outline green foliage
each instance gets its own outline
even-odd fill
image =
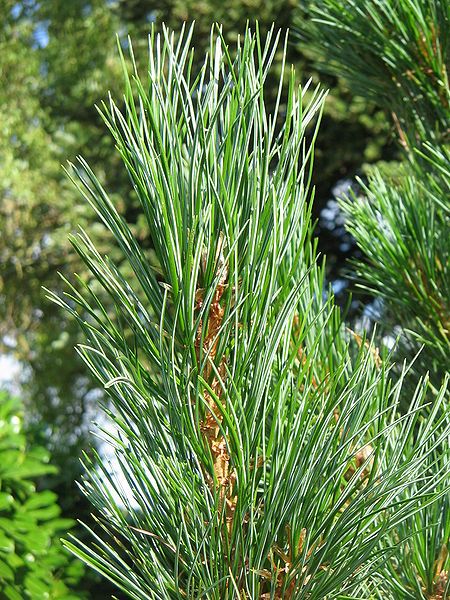
[[[67,530],[73,526],[74,522],[67,519],[61,519],[56,495],[50,491],[36,491],[35,479],[55,472],[55,468],[49,464],[49,456],[45,449],[38,447],[28,448],[23,431],[23,415],[20,403],[3,392],[0,395],[0,545],[0,596],[6,600],[46,599],[74,600],[81,597],[70,592],[71,586],[77,582],[83,571],[80,564],[71,561],[64,551],[58,539],[59,535],[66,534]]]
[[[353,264],[360,287],[382,300],[380,331],[391,336],[399,334],[396,356],[411,356],[421,351],[413,366],[417,377],[429,370],[435,394],[447,372],[450,352],[449,260],[450,256],[449,223],[449,166],[448,125],[450,116],[448,71],[449,57],[449,3],[437,0],[388,2],[369,0],[357,4],[343,0],[325,0],[310,6],[314,19],[310,31],[318,43],[323,40],[323,58],[329,59],[332,50],[331,69],[344,74],[352,87],[368,97],[373,97],[392,114],[401,145],[407,153],[403,164],[372,169],[358,196],[341,200],[341,204],[347,219],[346,227],[354,237],[364,257]],[[449,542],[449,495],[447,491],[441,500],[406,520],[390,539],[396,550],[381,572],[375,597],[396,599],[445,598],[450,594],[448,546]],[[447,475],[439,485],[448,486],[448,441],[430,456],[429,471],[442,464]]]
[[[57,236],[61,225],[59,219],[66,206],[62,190],[58,189],[59,173],[58,159],[52,146],[51,139],[45,130],[46,116],[34,91],[39,75],[39,58],[29,45],[33,29],[26,23],[16,26],[12,18],[8,19],[8,3],[3,3],[0,43],[1,59],[1,75],[0,100],[4,110],[0,125],[0,154],[2,166],[2,177],[0,181],[0,224],[2,235],[0,254],[2,268],[0,283],[2,299],[0,336],[11,335],[18,329],[25,331],[31,328],[37,304],[35,295],[39,293],[39,279],[45,281],[44,268],[55,270],[63,266],[67,256],[62,243],[57,254],[45,241],[51,230],[54,241],[67,237],[68,230],[66,226],[62,235]],[[31,279],[27,277],[39,254],[40,267]],[[22,341],[22,354],[28,350],[26,342]]]
[[[415,145],[417,138],[438,142],[448,139],[450,90],[448,73],[450,42],[449,28],[450,16],[450,4],[445,0],[321,0],[307,3],[310,24],[309,39],[324,60],[322,68],[345,77],[356,92],[365,98],[370,97],[393,116],[402,142],[406,145]]]
[[[449,458],[450,441],[448,437],[437,450],[431,452],[426,465],[427,470],[441,469],[443,476],[434,489],[442,494],[441,498],[429,506],[419,508],[418,512],[406,519],[385,543],[396,549],[390,559],[382,566],[379,586],[384,598],[415,600],[422,600],[446,598],[450,593],[450,581],[448,577],[450,566],[450,559],[448,551],[450,536],[450,506],[449,493],[450,479]],[[414,484],[408,491],[409,497],[419,496],[420,492]]]
[[[390,143],[391,133],[383,113],[375,103],[367,101],[364,96],[352,94],[341,76],[318,74],[315,64],[317,53],[310,42],[305,43],[292,37],[286,51],[286,60],[294,65],[300,79],[305,83],[311,76],[316,85],[319,81],[330,90],[322,117],[322,133],[317,141],[315,156],[316,169],[312,177],[316,188],[316,201],[314,209],[317,215],[330,196],[331,189],[337,180],[357,172],[364,163],[372,163],[381,158],[392,158],[396,150]],[[163,23],[177,33],[184,22],[196,24],[193,39],[198,63],[193,66],[196,71],[201,65],[201,58],[208,49],[210,27],[217,22],[221,24],[223,37],[230,45],[231,53],[244,24],[248,21],[252,26],[257,21],[262,35],[268,32],[273,24],[280,29],[291,29],[297,22],[303,30],[302,12],[296,0],[282,0],[275,2],[256,0],[249,2],[234,0],[222,4],[211,0],[199,0],[160,2],[149,0],[119,0],[117,10],[120,20],[127,24],[128,31],[133,37],[136,55],[143,53],[146,61],[146,36],[150,21],[160,31]],[[267,107],[272,108],[276,97],[281,60],[278,60],[265,82]],[[334,253],[333,247],[326,247],[328,254]],[[281,49],[277,58],[281,59]],[[325,243],[321,240],[321,245],[325,248]]]
[[[31,423],[43,432],[42,441],[52,453],[59,451],[66,458],[74,444],[73,433],[80,431],[84,409],[76,393],[90,386],[80,384],[80,366],[67,354],[75,335],[74,328],[55,315],[52,307],[43,301],[42,285],[50,285],[57,282],[56,273],[77,271],[79,266],[66,239],[76,221],[86,225],[86,210],[77,205],[75,195],[64,179],[60,165],[68,149],[51,131],[49,115],[41,100],[42,66],[40,53],[33,45],[35,24],[31,19],[14,17],[12,10],[16,2],[1,2],[2,20],[0,27],[0,101],[4,110],[0,124],[0,161],[3,167],[0,182],[0,227],[2,234],[0,245],[0,343],[3,351],[12,353],[23,362],[23,374],[27,384],[24,390],[27,424]],[[67,353],[63,355],[64,345]]]
[[[417,352],[422,344],[426,347],[418,363],[420,373],[429,368],[437,387],[447,370],[450,347],[449,266],[450,250],[449,229],[449,161],[448,132],[450,91],[447,71],[450,46],[448,27],[450,12],[449,4],[440,0],[385,2],[366,0],[358,5],[346,0],[324,0],[311,6],[312,21],[309,34],[321,45],[323,58],[329,58],[332,49],[334,58],[329,64],[333,70],[339,70],[354,88],[368,97],[375,97],[386,110],[391,111],[398,128],[399,140],[408,154],[404,165],[393,170],[373,170],[359,198],[343,200],[341,205],[347,217],[347,227],[363,252],[365,258],[356,265],[356,272],[362,286],[384,301],[383,319],[385,332],[397,325],[402,330],[401,349],[404,355]]]
[[[87,341],[78,351],[109,396],[110,404],[104,407],[115,428],[102,433],[113,447],[127,488],[99,455],[97,468],[87,456],[84,489],[95,508],[102,537],[91,531],[91,543],[67,542],[69,548],[131,598],[298,599],[369,598],[394,551],[390,540],[448,493],[448,462],[436,460],[450,433],[444,385],[424,420],[428,383],[421,380],[403,417],[398,411],[406,369],[395,384],[390,378],[389,357],[381,357],[371,342],[347,332],[324,284],[324,266],[318,263],[311,223],[311,187],[312,159],[324,96],[319,90],[297,87],[294,74],[282,64],[274,107],[267,112],[265,85],[280,44],[272,30],[265,41],[248,30],[231,53],[219,31],[212,31],[209,51],[198,74],[193,69],[191,29],[177,40],[166,29],[162,36],[151,34],[147,80],[140,79],[130,45],[131,73],[124,64],[125,96],[118,106],[112,99],[100,109],[128,173],[152,239],[153,254],[141,244],[88,164],[81,157],[72,172],[75,184],[113,236],[124,261],[117,263],[98,251],[84,230],[71,241],[98,283],[95,288],[81,278],[63,296],[49,294],[79,322]],[[115,307],[113,311],[100,300],[99,285]],[[125,262],[135,275],[132,281],[124,275]],[[395,556],[389,567],[401,579]],[[280,128],[279,110],[286,109]]]
[[[0,25],[0,98],[3,114],[0,124],[0,162],[3,168],[0,185],[0,347],[21,361],[22,396],[26,406],[27,421],[37,439],[46,446],[61,468],[59,494],[68,498],[76,497],[77,489],[62,480],[67,475],[70,482],[77,471],[76,459],[88,436],[86,425],[92,404],[93,383],[82,364],[72,357],[72,348],[80,340],[77,328],[43,299],[41,286],[59,289],[58,271],[67,274],[74,272],[85,278],[90,276],[66,240],[79,224],[90,231],[97,248],[111,255],[110,235],[100,222],[94,223],[90,213],[64,178],[60,164],[81,151],[104,185],[107,181],[111,197],[127,218],[135,236],[146,246],[150,245],[149,233],[133,190],[128,185],[126,172],[95,108],[109,89],[117,98],[120,92],[120,64],[115,48],[115,33],[119,31],[124,47],[128,31],[136,38],[135,56],[138,63],[145,64],[147,59],[146,41],[151,19],[160,30],[163,21],[179,32],[183,20],[196,21],[194,43],[201,61],[208,46],[210,25],[220,18],[224,23],[224,37],[234,43],[245,21],[259,19],[261,31],[268,32],[273,22],[286,29],[292,22],[298,9],[293,1],[237,3],[222,4],[209,0],[178,2],[83,0],[47,0],[43,2],[20,2],[0,0],[2,19]],[[333,89],[325,108],[323,132],[316,153],[317,169],[314,177],[317,193],[316,212],[328,196],[336,180],[385,154],[389,130],[378,111],[360,98],[352,98],[342,83],[331,77],[327,83]],[[289,62],[294,63],[304,82],[311,76],[318,80],[306,47],[292,43],[287,49]],[[267,103],[271,107],[277,96],[277,66],[266,81]],[[118,264],[121,258],[119,253],[110,257]],[[134,274],[129,270],[124,276],[132,280]],[[327,151],[338,146],[340,151]]]
[[[424,173],[424,163],[416,163],[414,167],[408,166],[392,180],[385,180],[380,172],[374,173],[358,198],[343,200],[341,205],[348,217],[347,227],[364,253],[365,261],[356,264],[356,273],[363,287],[384,300],[389,312],[383,331],[393,331],[394,326],[400,326],[410,347],[409,352],[416,352],[423,344],[425,348],[420,359],[425,368],[431,371],[438,386],[448,367],[448,357],[450,353],[450,239],[448,235],[450,207],[448,200],[450,188],[448,179],[436,175],[431,167]],[[430,148],[428,153],[435,161],[446,157],[446,162],[440,163],[443,169],[448,168],[448,155],[440,156]]]

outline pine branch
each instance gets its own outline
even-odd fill
[[[118,105],[112,99],[100,109],[113,136],[145,216],[156,260],[142,249],[88,165],[81,158],[72,175],[81,192],[113,235],[136,278],[128,282],[116,265],[99,253],[84,232],[73,239],[74,246],[114,305],[115,314],[103,306],[93,286],[69,283],[65,298],[49,295],[77,319],[87,339],[78,352],[108,394],[111,405],[104,408],[116,430],[102,432],[114,450],[127,490],[99,455],[99,468],[86,456],[83,488],[93,505],[103,534],[93,533],[90,546],[71,540],[66,546],[132,598],[292,599],[328,599],[360,593],[389,557],[391,549],[383,543],[403,522],[441,497],[445,465],[426,470],[430,454],[437,453],[449,431],[443,390],[426,425],[420,427],[428,382],[420,383],[406,416],[397,411],[405,372],[394,385],[387,358],[377,355],[372,341],[358,343],[346,331],[324,283],[324,270],[312,241],[310,180],[314,146],[324,93],[297,87],[293,72],[286,90],[281,72],[278,102],[272,115],[265,111],[264,82],[279,49],[279,35],[272,30],[265,41],[248,29],[233,51],[225,46],[219,28],[212,29],[210,51],[198,76],[191,72],[190,29],[177,38],[169,31],[150,37],[148,81],[139,78],[130,46],[131,73],[124,64],[125,96]]]

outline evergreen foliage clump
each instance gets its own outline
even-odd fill
[[[114,44],[117,31],[125,48],[127,32],[133,37],[136,62],[146,68],[149,21],[160,31],[164,22],[177,32],[183,21],[197,22],[192,40],[199,61],[192,67],[196,72],[209,43],[210,25],[217,20],[224,23],[223,37],[234,43],[245,22],[258,20],[261,32],[267,32],[274,21],[279,29],[290,28],[298,8],[294,0],[240,2],[233,0],[221,4],[213,0],[70,0],[25,1],[0,0],[0,102],[2,109],[0,132],[0,350],[20,361],[20,395],[26,409],[26,427],[48,449],[60,472],[50,483],[63,501],[65,515],[80,514],[84,500],[73,482],[79,475],[78,454],[92,439],[87,425],[96,408],[93,399],[99,390],[80,360],[73,359],[73,346],[81,340],[78,326],[43,297],[41,286],[61,290],[58,272],[68,275],[75,272],[87,280],[90,276],[66,238],[80,224],[89,231],[97,248],[119,264],[120,254],[115,256],[108,231],[94,217],[87,204],[78,202],[77,193],[59,167],[67,158],[82,154],[103,184],[107,180],[110,197],[130,223],[134,234],[143,244],[150,245],[146,224],[120,159],[95,107],[108,89],[118,98],[121,91],[121,64]],[[362,163],[387,156],[389,129],[381,112],[359,97],[352,99],[346,86],[334,77],[326,77],[326,87],[333,89],[324,109],[322,132],[315,155],[316,217],[336,180],[360,168]],[[287,58],[301,73],[318,78],[305,45],[289,44]],[[264,84],[270,104],[276,98],[278,73],[275,68]],[[130,271],[125,276],[131,281],[134,275]],[[326,152],[331,146],[339,151]],[[322,237],[322,247],[328,242]]]
[[[358,196],[341,200],[348,230],[355,238],[363,257],[354,264],[358,285],[381,301],[379,333],[398,336],[395,358],[411,357],[419,352],[414,365],[416,377],[428,371],[435,392],[447,375],[450,352],[450,238],[449,234],[450,214],[450,148],[449,144],[450,92],[448,71],[450,50],[449,26],[450,4],[441,0],[381,2],[377,0],[365,0],[357,4],[346,0],[325,0],[309,4],[309,38],[322,56],[324,67],[344,75],[352,89],[376,100],[392,118],[404,159],[392,169],[372,169]],[[403,526],[406,543],[398,544],[398,537],[391,539],[398,549],[397,556],[387,563],[388,571],[380,582],[381,597],[386,597],[385,581],[393,583],[393,598],[447,598],[450,592],[448,551],[450,536],[449,523],[450,495],[447,491],[439,502],[408,519]],[[448,471],[447,442],[434,459]],[[449,404],[448,394],[444,403]]]
[[[117,98],[121,90],[120,63],[115,47],[115,32],[119,32],[125,48],[127,31],[133,36],[136,61],[146,68],[149,21],[160,31],[163,22],[178,30],[183,20],[197,22],[192,40],[200,64],[209,42],[209,28],[216,19],[224,22],[223,38],[234,42],[246,21],[258,19],[260,30],[266,33],[273,22],[282,29],[290,26],[298,9],[294,0],[271,3],[261,0],[246,2],[235,0],[220,5],[214,0],[157,0],[127,0],[123,2],[107,0],[60,0],[32,1],[0,0],[0,103],[2,107],[0,129],[0,351],[19,361],[17,375],[29,443],[45,446],[59,472],[38,482],[56,492],[64,516],[88,520],[90,507],[74,482],[80,478],[79,454],[94,440],[88,428],[100,389],[83,364],[73,356],[73,346],[82,339],[77,324],[43,298],[42,286],[61,291],[58,270],[68,276],[75,271],[86,280],[91,276],[67,241],[68,234],[81,224],[90,234],[98,250],[120,265],[120,252],[116,255],[108,232],[85,203],[79,202],[77,194],[60,167],[61,163],[81,152],[101,182],[107,181],[109,196],[129,222],[134,235],[143,245],[150,246],[146,224],[118,153],[94,106],[109,88]],[[327,77],[324,84],[332,89],[324,110],[321,135],[316,146],[314,180],[316,190],[314,208],[317,216],[335,180],[358,169],[362,163],[386,156],[388,129],[381,112],[360,98],[353,98],[336,77]],[[317,79],[306,46],[290,43],[286,60],[295,64],[297,71]],[[279,60],[265,82],[265,89],[271,101],[276,97]],[[96,574],[86,574],[94,578],[91,588],[96,600],[111,595],[101,589]],[[124,273],[132,286],[133,272]],[[107,295],[101,298],[110,311]],[[340,149],[327,153],[329,147]]]
[[[449,32],[450,4],[445,0],[320,0],[304,4],[310,20],[308,42],[314,46],[322,60],[322,68],[345,77],[354,90],[363,97],[369,97],[392,115],[403,145],[414,145],[417,138],[426,139],[432,142],[449,141],[449,116],[450,98],[449,73],[450,36]]]
[[[116,455],[120,477],[101,456],[85,459],[86,475],[82,486],[94,508],[99,527],[88,543],[73,540],[65,545],[133,599],[230,599],[443,598],[448,591],[447,520],[438,507],[449,490],[448,460],[450,425],[445,382],[431,397],[427,378],[421,378],[406,405],[403,384],[409,373],[406,365],[394,381],[389,357],[370,340],[346,329],[324,277],[324,263],[318,259],[311,220],[313,155],[324,98],[322,91],[299,86],[283,60],[274,108],[266,111],[265,83],[281,43],[273,29],[264,40],[248,29],[231,54],[218,28],[212,31],[209,51],[198,73],[192,70],[191,29],[176,37],[168,30],[150,37],[148,77],[140,78],[130,44],[131,74],[124,63],[125,95],[118,104],[112,99],[100,109],[125,166],[151,236],[153,253],[141,245],[88,164],[81,157],[71,176],[111,234],[134,277],[131,284],[122,266],[99,252],[83,230],[71,241],[95,278],[96,288],[82,280],[68,285],[65,296],[49,295],[77,319],[87,339],[78,352],[110,398],[104,408],[114,427],[102,430]],[[98,289],[109,296],[111,304],[103,304]]]
[[[424,372],[430,370],[434,382],[437,387],[448,369],[448,359],[450,352],[450,248],[449,228],[450,206],[448,201],[450,189],[450,179],[441,176],[433,170],[439,168],[448,169],[449,161],[448,149],[442,148],[442,154],[438,155],[434,147],[426,148],[429,161],[433,160],[436,164],[425,163],[406,166],[394,180],[384,177],[378,170],[373,173],[357,198],[343,199],[341,205],[347,217],[346,227],[353,235],[364,254],[364,260],[357,263],[355,271],[361,286],[383,301],[382,313],[385,318],[384,332],[400,328],[402,334],[400,347],[405,355],[415,354],[422,347],[417,366]]]
[[[376,99],[392,118],[403,153],[403,162],[391,173],[374,169],[359,198],[343,200],[342,207],[347,218],[347,227],[363,252],[364,260],[355,268],[361,285],[383,301],[382,319],[390,332],[396,326],[402,333],[400,347],[404,355],[416,353],[424,345],[418,365],[422,371],[430,370],[437,386],[447,371],[450,352],[450,238],[449,233],[450,215],[449,188],[450,162],[450,89],[448,72],[450,52],[450,3],[440,0],[364,0],[357,5],[350,0],[322,0],[309,3],[307,10],[309,15],[308,39],[315,46],[325,68],[345,76],[354,91]]]

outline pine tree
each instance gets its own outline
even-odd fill
[[[323,0],[309,4],[309,39],[322,55],[324,67],[344,75],[355,92],[375,99],[391,116],[403,154],[403,162],[390,169],[373,169],[367,182],[360,181],[361,193],[356,197],[340,199],[347,220],[346,226],[362,251],[363,259],[353,264],[358,285],[382,301],[379,333],[399,336],[395,355],[397,360],[420,353],[415,362],[416,377],[428,371],[435,391],[447,375],[450,352],[450,240],[449,232],[450,152],[449,140],[450,94],[448,70],[450,51],[449,25],[450,19],[450,3],[440,0],[364,0],[356,5],[350,0]],[[450,594],[450,584],[448,580],[450,528],[449,520],[450,496],[447,490],[441,500],[407,520],[403,525],[405,544],[398,544],[398,537],[391,540],[398,548],[398,555],[388,564],[383,580],[391,582],[393,598],[447,598]],[[448,456],[442,448],[434,458],[449,473]],[[444,404],[449,404],[448,394]]]
[[[83,230],[71,241],[96,280],[97,288],[80,279],[68,285],[65,297],[49,294],[78,320],[87,341],[78,350],[91,371],[107,392],[111,403],[103,407],[113,426],[102,433],[114,450],[122,477],[113,474],[102,455],[94,463],[86,456],[83,488],[93,505],[99,527],[88,545],[73,539],[66,546],[133,599],[321,599],[386,597],[399,598],[406,588],[404,572],[393,543],[407,543],[410,519],[436,507],[449,488],[448,457],[450,422],[444,383],[424,418],[429,386],[426,377],[420,380],[404,413],[399,412],[404,380],[408,378],[407,365],[394,381],[389,356],[377,350],[372,340],[349,333],[324,281],[324,262],[318,259],[311,220],[313,153],[325,95],[318,89],[299,88],[292,70],[284,87],[284,60],[274,111],[266,112],[264,84],[280,47],[279,35],[272,30],[265,39],[247,29],[232,55],[217,28],[211,32],[210,50],[199,73],[192,73],[191,29],[176,37],[169,31],[150,37],[148,78],[141,79],[135,66],[129,71],[124,63],[125,96],[118,104],[112,99],[100,109],[129,175],[151,235],[153,252],[142,247],[86,162],[81,158],[71,172],[73,180],[115,239],[137,282],[132,287],[119,266],[98,251]],[[429,585],[437,598],[441,584],[419,570],[415,589],[429,599]],[[110,296],[114,311],[101,303],[98,288]],[[421,536],[436,530],[432,524]]]
[[[309,40],[322,57],[323,67],[346,77],[354,92],[374,99],[392,118],[399,143],[403,149],[403,162],[392,171],[373,169],[367,182],[362,184],[362,192],[359,198],[343,199],[342,206],[347,218],[347,226],[363,252],[364,261],[356,265],[356,272],[361,286],[384,301],[382,320],[388,333],[399,327],[402,333],[400,346],[403,356],[414,354],[424,345],[418,364],[421,372],[429,370],[437,387],[447,371],[450,351],[450,238],[449,234],[450,148],[449,144],[450,92],[448,69],[450,53],[450,3],[440,0],[365,0],[356,6],[352,0],[322,0],[309,4]]]

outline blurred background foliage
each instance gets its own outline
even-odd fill
[[[136,201],[112,141],[95,108],[110,90],[114,98],[121,98],[121,73],[116,44],[116,32],[124,48],[130,34],[138,63],[146,58],[149,25],[165,23],[177,31],[184,21],[196,21],[194,42],[200,58],[208,45],[211,23],[222,22],[226,39],[235,40],[247,21],[258,19],[263,34],[274,22],[277,28],[302,28],[302,21],[308,18],[293,0],[232,0],[226,3],[215,0],[160,1],[138,0],[28,0],[22,1],[0,0],[0,188],[0,353],[14,356],[20,364],[20,390],[26,410],[25,424],[30,442],[38,443],[52,454],[52,463],[59,467],[59,474],[41,473],[41,484],[58,493],[63,514],[87,520],[88,506],[74,482],[80,472],[79,457],[90,440],[89,423],[95,416],[95,403],[99,393],[72,349],[78,341],[78,327],[46,300],[42,286],[58,291],[62,287],[57,273],[88,275],[68,241],[68,235],[80,226],[87,229],[100,251],[108,249],[109,236],[67,178],[60,165],[82,153],[144,245],[148,244],[146,228],[140,218]],[[319,74],[317,67],[318,51],[314,46],[291,34],[288,56],[303,83],[310,79],[330,89],[316,150],[315,175],[316,194],[314,214],[317,219],[340,183],[363,171],[367,164],[396,159],[395,128],[375,102],[351,91],[337,72]],[[334,229],[318,225],[320,249],[327,254],[331,281],[340,272],[344,259],[355,251],[354,244],[337,244]],[[95,598],[109,597],[107,584],[101,589],[92,575],[83,584],[86,589],[95,586]]]
[[[57,536],[64,534],[76,523],[72,520],[60,518],[61,510],[57,503],[57,495],[50,490],[36,491],[36,481],[46,475],[55,473],[55,467],[49,464],[50,455],[45,448],[34,445],[30,448],[26,440],[23,427],[23,408],[18,400],[0,391],[0,449],[1,453],[0,474],[0,596],[6,600],[23,600],[27,598],[46,598],[50,600],[73,600],[83,598],[84,594],[70,592],[76,585],[84,571],[83,565],[63,551]]]

